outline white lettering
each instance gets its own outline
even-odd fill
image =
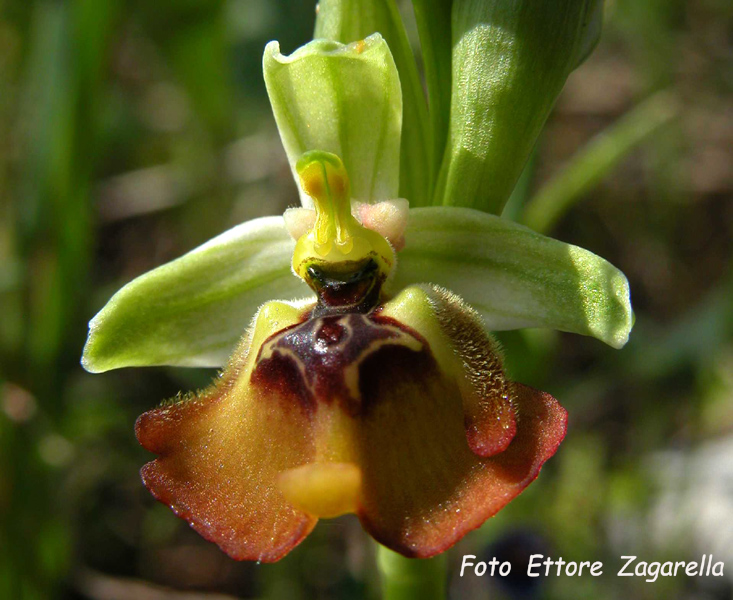
[[[625,572],[626,567],[638,557],[635,556],[621,556],[621,559],[628,559],[627,561],[618,572],[617,576],[633,576],[633,573],[629,573]]]
[[[650,562],[638,560],[637,556],[628,555],[619,557],[623,563],[616,576],[624,577],[639,577],[650,583],[655,583],[662,577],[674,577],[683,574],[689,577],[706,574],[723,578],[725,565],[722,561],[714,562],[714,558],[711,554],[702,556],[701,562],[671,561],[662,562],[656,561]],[[551,575],[573,577],[590,576],[597,577],[603,574],[604,564],[600,561],[567,561],[560,557],[556,559],[540,554],[532,554],[529,559],[526,573],[528,577],[553,576]],[[469,568],[477,577],[488,576],[509,576],[512,566],[510,562],[501,562],[494,557],[487,561],[476,561],[476,555],[463,555],[459,577],[463,576]]]
[[[641,561],[637,563],[637,564],[634,572],[636,576],[639,576],[646,577],[648,563],[644,561]]]
[[[489,560],[489,565],[491,566],[491,570],[490,575],[493,577],[495,574],[495,567],[499,565],[499,561],[494,557],[493,556],[490,562]],[[500,571],[501,573],[501,569],[500,567]]]
[[[661,566],[660,562],[653,562],[649,564],[649,568],[647,572],[648,578],[645,580],[648,582],[654,582],[657,580]]]
[[[554,564],[554,561],[548,556],[543,562],[546,568],[545,569],[545,576],[548,576],[549,574],[550,567]]]
[[[562,573],[562,566],[567,563],[566,562],[561,556],[556,562],[557,568],[557,576],[560,576]]]
[[[464,555],[463,557],[460,574],[460,577],[463,577],[465,568],[474,566],[473,562],[468,563],[468,559],[474,559],[477,557],[474,555]]]
[[[535,558],[540,559],[544,556],[540,554],[531,554],[527,572],[528,577],[539,577],[539,573],[533,573],[532,570],[535,567],[539,567],[541,563],[539,562],[535,564]]]

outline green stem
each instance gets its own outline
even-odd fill
[[[377,562],[381,577],[382,596],[383,600],[443,600],[446,596],[446,569],[447,563],[445,554],[431,559],[416,559],[406,558],[380,545],[378,549]]]

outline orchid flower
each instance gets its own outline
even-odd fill
[[[552,396],[509,380],[491,331],[540,326],[592,336],[618,349],[626,342],[632,323],[628,284],[622,272],[591,252],[544,236],[495,214],[505,203],[565,78],[592,47],[597,2],[565,2],[562,8],[498,10],[495,3],[455,2],[454,7],[450,116],[437,114],[446,98],[436,71],[426,68],[432,114],[415,102],[416,69],[405,57],[406,39],[395,10],[364,17],[362,26],[390,32],[394,55],[379,32],[349,44],[320,38],[284,57],[274,41],[265,48],[264,73],[273,111],[301,196],[301,207],[239,225],[176,260],[139,277],[121,289],[92,321],[82,364],[92,373],[128,366],[159,365],[224,367],[217,381],[205,391],[174,400],[142,415],[135,426],[140,444],[159,456],[141,470],[151,493],[235,559],[278,561],[309,534],[318,520],[356,512],[366,531],[382,544],[406,556],[424,558],[442,552],[503,507],[535,479],[566,433],[566,413]],[[342,37],[348,2],[322,2],[317,31],[329,38]],[[422,40],[431,40],[431,21],[418,11]],[[525,56],[540,49],[536,65]]]

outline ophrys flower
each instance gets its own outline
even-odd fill
[[[405,555],[427,557],[444,550],[505,505],[536,477],[543,462],[553,454],[565,433],[566,412],[549,396],[507,380],[495,344],[484,330],[479,316],[451,292],[431,286],[408,287],[392,298],[383,289],[395,263],[394,251],[381,235],[360,225],[352,215],[347,175],[337,156],[312,151],[302,158],[298,168],[303,189],[315,199],[316,215],[314,226],[297,241],[292,267],[316,292],[315,303],[265,303],[219,382],[199,396],[145,413],[136,424],[140,443],[161,456],[143,469],[143,479],[154,495],[235,558],[271,561],[280,558],[307,535],[318,518],[356,512],[368,532],[385,545]]]
[[[455,169],[447,171],[445,205],[410,209],[405,230],[405,202],[398,201],[402,94],[394,62],[382,37],[375,35],[351,45],[319,40],[284,58],[273,44],[264,55],[266,80],[283,141],[299,181],[306,212],[256,220],[237,227],[174,262],[137,279],[119,292],[92,322],[84,360],[90,371],[144,364],[220,366],[252,314],[257,314],[215,386],[198,395],[148,412],[138,420],[137,433],[143,445],[160,456],[142,470],[149,489],[206,536],[237,558],[276,560],[306,536],[318,519],[356,511],[366,529],[383,544],[409,556],[429,556],[443,550],[497,511],[534,479],[565,433],[565,413],[551,396],[507,380],[497,347],[485,330],[541,325],[595,336],[616,347],[626,342],[631,322],[626,278],[611,265],[587,251],[545,237],[497,216],[460,206],[459,181],[471,174],[469,145],[455,150]],[[478,205],[475,180],[463,205]],[[296,303],[264,300],[306,296],[309,289],[316,294]],[[437,175],[426,169],[429,190],[436,187]],[[464,127],[455,140],[472,141]],[[425,196],[407,199],[426,205]],[[532,145],[523,139],[520,154]],[[298,232],[295,245],[287,231]]]

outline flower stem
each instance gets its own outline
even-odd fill
[[[410,559],[379,545],[378,550],[377,562],[381,577],[382,596],[383,600],[443,600],[446,596],[446,559],[444,555],[429,559]]]

